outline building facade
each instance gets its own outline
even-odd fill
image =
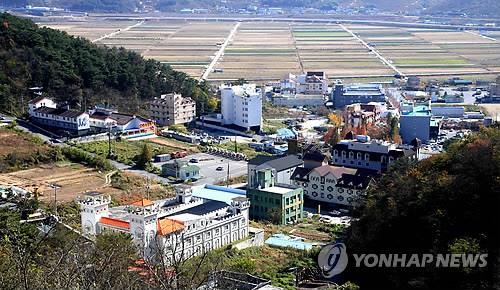
[[[83,135],[87,133],[90,128],[89,114],[80,111],[70,110],[67,106],[63,107],[57,107],[57,104],[49,98],[43,97],[38,97],[29,102],[29,113],[31,121],[37,124],[57,131],[61,134],[67,132],[73,135]]]
[[[112,109],[99,107],[95,107],[90,113],[89,120],[91,125],[95,130],[102,131],[107,131],[111,129],[113,133],[119,133],[124,138],[130,138],[142,136],[152,135],[156,134],[156,123],[152,120],[144,118],[144,117],[120,113]]]
[[[223,125],[235,125],[247,130],[252,129],[259,131],[262,125],[262,93],[260,89],[256,88],[256,84],[244,84],[240,86],[222,86],[220,90],[221,92],[221,110],[223,121]]]
[[[163,261],[170,265],[189,258],[224,246],[236,241],[248,237],[248,210],[250,205],[248,199],[244,197],[235,197],[230,204],[213,200],[193,197],[189,186],[177,186],[176,191],[176,198],[161,200],[154,202],[144,199],[127,206],[109,208],[110,198],[99,193],[87,193],[77,200],[80,204],[83,235],[92,236],[109,231],[130,234],[139,252],[145,259],[153,261]]]
[[[263,169],[255,172],[255,183],[247,187],[247,196],[251,203],[250,210],[250,217],[254,219],[263,220],[267,220],[277,224],[290,224],[298,222],[303,218],[303,192],[302,188],[288,184],[281,184],[275,183],[274,173],[272,169]]]
[[[179,160],[173,160],[166,163],[161,166],[162,170],[162,176],[170,176],[178,178],[185,181],[188,180],[196,180],[200,178],[200,168],[195,165],[189,165],[187,162]]]
[[[157,124],[163,126],[169,126],[177,124],[183,124],[191,122],[195,119],[196,115],[196,106],[195,101],[190,98],[184,97],[180,94],[173,93],[169,94],[161,95],[160,98],[156,98],[150,102],[151,118],[156,121]]]
[[[249,160],[247,165],[248,181],[249,186],[254,187],[258,186],[257,175],[257,171],[265,169],[272,169],[274,173],[273,175],[275,183],[286,184],[292,184],[291,177],[295,168],[299,166],[303,165],[303,161],[296,155],[288,155],[283,157],[269,156],[265,156],[261,155]]]
[[[327,94],[328,90],[328,78],[325,72],[317,71],[309,71],[299,75],[289,74],[281,81],[280,85],[281,93],[295,95],[295,94],[314,95],[323,95]]]
[[[292,178],[296,186],[303,188],[304,197],[309,199],[331,204],[338,204],[348,206],[352,206],[356,204],[363,195],[371,180],[370,175],[363,173],[363,170],[336,166],[325,165],[311,169],[299,167],[295,170]]]
[[[342,140],[332,147],[332,164],[338,166],[342,166],[354,168],[373,170],[379,172],[384,172],[399,158],[404,158],[402,157],[418,159],[419,150],[410,146],[400,146],[397,144],[379,140],[371,140],[369,136],[359,135],[353,140]]]
[[[426,105],[416,105],[412,104],[401,104],[401,113],[399,122],[400,124],[400,134],[404,143],[409,144],[413,139],[418,138],[423,142],[427,142],[431,136],[431,118],[432,116],[430,106]]]
[[[366,104],[372,102],[385,103],[386,98],[384,90],[380,84],[357,84],[349,85],[345,86],[340,80],[337,80],[332,91],[330,100],[328,103],[329,106],[332,106],[337,109],[341,109],[348,105],[358,103]]]

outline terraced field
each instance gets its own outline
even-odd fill
[[[326,71],[330,79],[358,78],[363,80],[391,78],[397,70],[407,75],[420,75],[426,77],[446,77],[454,75],[483,74],[495,74],[500,72],[500,32],[472,32],[357,25],[346,25],[345,27],[335,24],[268,22],[257,22],[249,21],[241,23],[236,31],[208,76],[208,80],[215,81],[234,80],[240,78],[257,81],[277,80],[287,74],[313,70]],[[137,21],[97,20],[90,19],[86,22],[47,22],[43,25],[64,30],[73,35],[85,37],[100,45],[121,46],[137,51],[145,57],[155,59],[169,64],[174,68],[185,72],[194,77],[200,77],[211,62],[236,24],[235,22],[218,22],[167,20],[149,20],[141,23]]]

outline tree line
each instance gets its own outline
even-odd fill
[[[123,48],[111,48],[98,46],[83,38],[70,36],[65,32],[38,26],[30,20],[3,13],[0,17],[0,94],[0,111],[16,115],[22,115],[29,100],[34,96],[29,88],[42,86],[44,94],[70,106],[75,109],[85,110],[98,103],[108,103],[127,113],[144,113],[147,109],[147,101],[166,93],[175,92],[180,93],[184,96],[191,97],[197,102],[198,108],[203,108],[206,112],[215,109],[208,103],[211,97],[209,85],[201,83],[182,72],[176,71],[167,65],[151,59],[145,59],[137,53]]]

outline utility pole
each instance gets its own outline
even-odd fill
[[[146,195],[147,199],[150,199],[149,195],[150,191],[149,176],[146,176]]]
[[[57,216],[58,215],[57,210],[57,189],[60,188],[61,188],[61,186],[55,183],[51,183],[50,185],[49,183],[49,187],[53,188],[54,190],[54,208],[55,216]]]
[[[230,171],[230,163],[228,160],[227,171],[227,177],[226,186],[229,187]]]
[[[237,137],[235,134],[235,144],[234,142],[235,148],[235,153],[238,153],[237,141]]]
[[[111,128],[112,128],[110,124],[108,127],[108,159],[111,159],[113,155],[111,144]]]

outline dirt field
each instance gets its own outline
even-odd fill
[[[9,173],[0,175],[0,185],[13,185],[21,187],[31,191],[37,190],[41,201],[48,202],[52,202],[54,198],[54,189],[50,187],[50,184],[56,184],[61,187],[57,190],[57,198],[58,202],[66,202],[73,201],[79,195],[87,191],[98,191],[106,193],[116,193],[119,191],[107,185],[105,175],[93,169],[77,164],[68,163],[61,165],[48,165],[26,170]]]
[[[40,144],[38,144],[31,139],[31,137],[22,135],[10,130],[4,129],[0,129],[0,157],[5,156],[11,153],[15,152],[20,154],[36,152],[34,151],[39,150],[49,150],[48,146]]]
[[[499,121],[500,115],[500,104],[480,104],[479,106],[484,108],[485,109],[486,109],[488,116],[492,117],[494,120]]]

